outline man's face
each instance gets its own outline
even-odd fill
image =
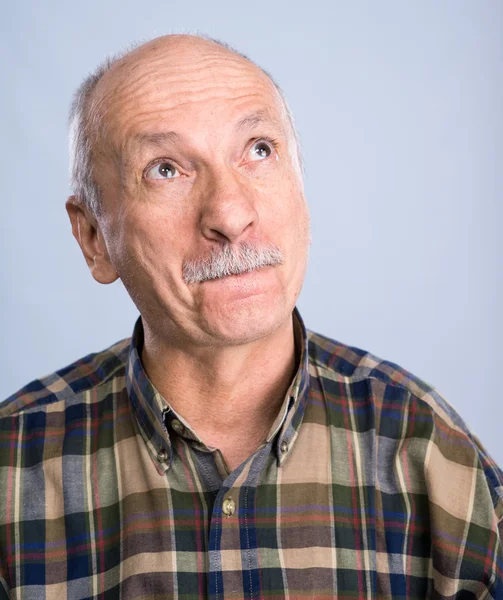
[[[305,274],[310,235],[308,214],[291,131],[279,94],[265,75],[253,65],[213,43],[182,37],[158,45],[149,44],[102,78],[96,91],[96,100],[103,109],[106,138],[96,178],[103,193],[103,212],[98,221],[110,260],[138,308],[151,335],[167,334],[182,344],[213,345],[235,345],[261,339],[287,323],[296,302]],[[196,272],[224,248],[232,255],[244,246],[255,251],[276,249],[274,264],[247,273],[194,282],[187,281],[187,264],[195,264]]]

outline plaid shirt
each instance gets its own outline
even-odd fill
[[[28,385],[0,406],[0,599],[62,599],[273,598],[411,598],[503,599],[503,475],[453,409],[433,389],[398,366],[306,330],[295,311],[296,342],[300,352],[299,368],[266,442],[239,467],[229,474],[219,450],[205,446],[185,422],[169,408],[146,376],[139,358],[143,341],[140,319],[131,338]]]

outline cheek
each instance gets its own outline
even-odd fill
[[[294,191],[295,187],[289,176],[289,172],[279,168],[276,172],[265,174],[261,177],[256,177],[252,180],[250,185],[251,193],[255,193],[259,199],[261,213],[266,218],[280,219],[282,214],[288,211],[294,199]]]
[[[155,274],[163,273],[164,277],[171,278],[171,274],[177,269],[177,265],[181,262],[179,237],[172,231],[166,218],[160,218],[159,215],[143,213],[141,217],[130,215],[123,222],[120,233],[117,237],[114,246],[115,259],[117,263],[119,275],[123,272],[126,276],[143,279],[151,279]]]
[[[309,219],[306,202],[301,188],[296,180],[285,178],[284,182],[279,182],[273,187],[263,194],[262,205],[262,213],[264,220],[269,222],[272,235],[277,234],[289,238],[285,241],[289,243],[293,242],[298,243],[306,236],[305,232],[309,230]]]

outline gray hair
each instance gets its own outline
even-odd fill
[[[263,267],[284,264],[284,255],[279,247],[271,243],[259,246],[246,242],[241,242],[236,249],[230,243],[213,250],[210,254],[199,259],[184,262],[182,270],[183,279],[187,283],[198,283],[210,280],[222,278],[231,275],[238,275],[250,272]]]
[[[118,62],[129,54],[144,42],[129,45],[125,50],[108,57],[92,72],[84,79],[74,94],[69,114],[70,183],[73,194],[90,212],[93,216],[98,217],[101,212],[101,191],[97,183],[95,175],[95,161],[93,157],[93,145],[96,141],[97,124],[100,118],[96,111],[92,111],[92,97],[98,83],[105,74]],[[279,85],[269,73],[257,65],[246,55],[236,50],[225,42],[200,34],[195,37],[211,41],[221,46],[254,64],[267,76],[279,94],[285,110],[287,118],[291,128],[295,144],[294,150],[298,163],[300,177],[303,169],[299,136],[295,128],[294,119],[283,92]]]

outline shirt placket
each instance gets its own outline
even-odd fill
[[[253,599],[261,597],[261,585],[259,567],[259,553],[255,526],[256,520],[256,495],[260,473],[271,451],[270,442],[256,452],[245,464],[229,475],[223,484],[216,497],[210,521],[208,550],[209,549],[208,597],[217,600],[229,596]]]

